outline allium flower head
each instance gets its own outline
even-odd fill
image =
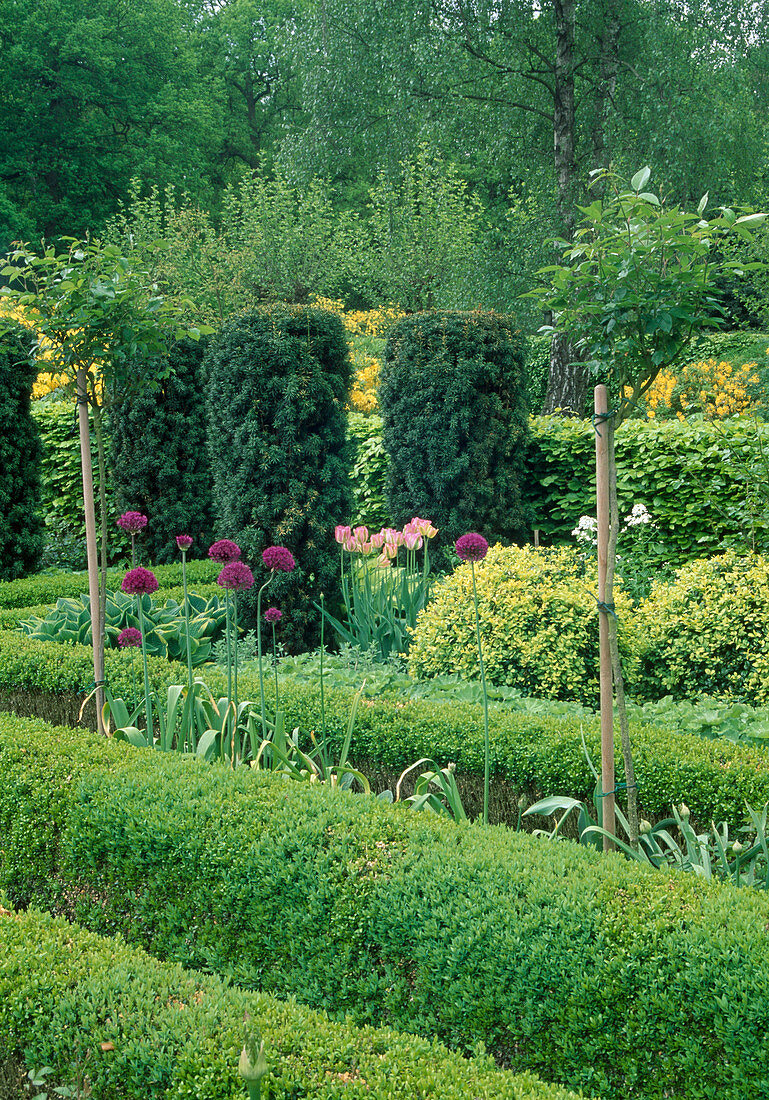
[[[461,560],[466,561],[478,562],[484,559],[489,549],[489,545],[486,539],[481,535],[475,532],[471,532],[463,535],[457,540],[455,545],[456,551]]]
[[[126,627],[117,636],[117,645],[122,648],[129,647],[141,647],[142,635],[139,629],[132,627]]]
[[[190,549],[193,541],[192,537],[188,535],[178,535],[176,538],[176,542],[178,549],[184,552]]]
[[[231,540],[223,539],[212,544],[208,551],[209,558],[222,564],[237,561],[241,555],[241,548]]]
[[[159,586],[158,582],[154,574],[149,570],[143,567],[138,567],[128,571],[124,577],[121,586],[122,591],[128,594],[134,594],[139,595],[146,594],[150,594],[158,590]]]
[[[243,591],[251,588],[254,583],[253,572],[241,561],[232,561],[225,564],[217,579],[217,584],[224,588],[234,591]]]
[[[130,511],[121,515],[116,522],[119,527],[128,533],[133,534],[139,533],[147,526],[148,522],[147,517],[140,513],[135,511]]]
[[[282,611],[276,607],[270,607],[265,611],[264,616],[265,620],[269,623],[276,624],[282,619]]]
[[[285,546],[270,546],[264,550],[262,556],[264,564],[269,570],[276,571],[290,572],[295,569],[296,563],[292,553]]]

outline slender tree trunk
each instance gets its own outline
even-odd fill
[[[104,664],[102,640],[102,621],[100,615],[97,542],[94,499],[93,476],[91,460],[87,381],[86,368],[78,367],[76,375],[77,397],[85,523],[92,639],[97,726],[98,730],[103,733],[102,712],[104,701]]]
[[[609,614],[607,618],[609,627],[609,639],[614,687],[614,695],[619,723],[627,796],[629,840],[634,850],[639,845],[639,819],[637,789],[627,715],[622,665],[618,641],[618,627],[616,614]],[[605,603],[613,608],[614,596],[614,587],[619,529],[619,512],[618,507],[614,417],[610,417],[605,426],[608,434],[610,513],[611,518],[608,551]]]
[[[576,129],[575,96],[575,0],[553,0],[556,34],[556,46],[553,76],[554,83],[553,118],[554,146],[554,162],[557,190],[557,205],[562,234],[570,240],[574,232],[576,209],[575,181],[576,177],[575,149]],[[551,344],[549,380],[547,393],[542,411],[546,413],[559,412],[563,414],[580,417],[584,415],[589,383],[585,369],[567,338],[556,333]]]

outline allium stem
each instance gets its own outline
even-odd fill
[[[145,636],[145,628],[143,616],[143,594],[137,593],[138,614],[142,638],[141,643],[143,663],[145,700],[145,710],[148,744],[150,748],[154,748],[154,733],[151,702],[150,695],[148,671]]]
[[[275,624],[273,621],[272,626],[273,654],[273,660],[275,687],[275,700],[276,714],[279,707],[279,696],[278,673],[277,648],[276,639],[276,631]]]
[[[226,638],[227,660],[227,691],[228,707],[232,700],[232,662],[231,639],[230,594],[228,589],[225,600],[226,622]]]
[[[191,700],[193,691],[193,682],[190,633],[189,620],[189,609],[186,570],[186,551],[182,550],[182,562],[183,590],[185,617],[186,641],[186,650],[188,673],[188,695]]]
[[[474,568],[474,561],[470,559],[475,616],[476,631],[484,712],[484,787],[483,810],[483,823],[488,824],[489,783],[490,771],[490,749],[488,707],[488,699],[486,686],[479,620],[477,592]]]
[[[261,628],[262,615],[261,614],[261,599],[263,591],[267,588],[272,579],[272,573],[267,581],[259,588],[257,599],[257,650],[259,674],[262,734],[263,740],[267,738],[263,670]]]
[[[321,628],[320,651],[320,688],[321,720],[322,736],[324,743],[326,739],[325,705],[324,696],[324,654],[325,650],[324,637],[325,614],[324,593],[320,593],[321,609]]]
[[[231,747],[232,767],[235,767],[237,754],[236,749],[236,742],[238,734],[238,627],[237,594],[233,591],[233,611],[234,627],[233,631],[234,635],[234,692],[233,696],[234,706],[233,726]]]

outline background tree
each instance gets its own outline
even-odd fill
[[[188,11],[178,0],[94,0],[86,6],[75,0],[0,0],[0,80],[5,90],[0,129],[0,214],[6,218],[0,229],[0,247],[4,252],[13,240],[28,240],[33,236],[81,235],[98,229],[126,192],[131,175],[141,174],[161,185],[183,179],[187,189],[212,198],[210,165],[218,130],[216,99],[198,79],[190,46]]]
[[[554,317],[554,325],[578,347],[594,381],[609,386],[611,406],[596,422],[596,431],[607,432],[609,461],[609,529],[606,595],[600,613],[606,616],[626,775],[631,843],[638,843],[637,795],[624,699],[624,686],[613,604],[613,589],[620,518],[618,509],[614,433],[661,371],[677,363],[693,338],[704,327],[718,325],[724,316],[716,293],[716,279],[723,271],[738,273],[746,268],[735,261],[713,262],[723,237],[735,236],[750,242],[753,229],[762,224],[766,214],[740,213],[725,207],[707,220],[708,195],[703,196],[695,211],[686,211],[646,190],[652,172],[647,167],[635,174],[629,183],[607,170],[595,174],[594,185],[605,194],[583,209],[583,220],[572,241],[559,241],[563,262],[542,270],[551,277],[552,285],[535,292]]]

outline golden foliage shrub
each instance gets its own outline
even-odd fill
[[[482,647],[486,676],[491,683],[517,688],[525,695],[560,700],[573,700],[592,706],[598,703],[598,616],[596,610],[597,575],[595,562],[587,561],[573,548],[502,547],[498,543],[475,568]],[[409,655],[409,672],[418,679],[456,672],[469,679],[478,679],[479,670],[470,563],[463,563],[433,588],[428,606],[419,614]],[[621,624],[626,627],[631,602],[617,585],[615,600]],[[622,630],[621,643],[625,655],[629,652],[628,629]]]

